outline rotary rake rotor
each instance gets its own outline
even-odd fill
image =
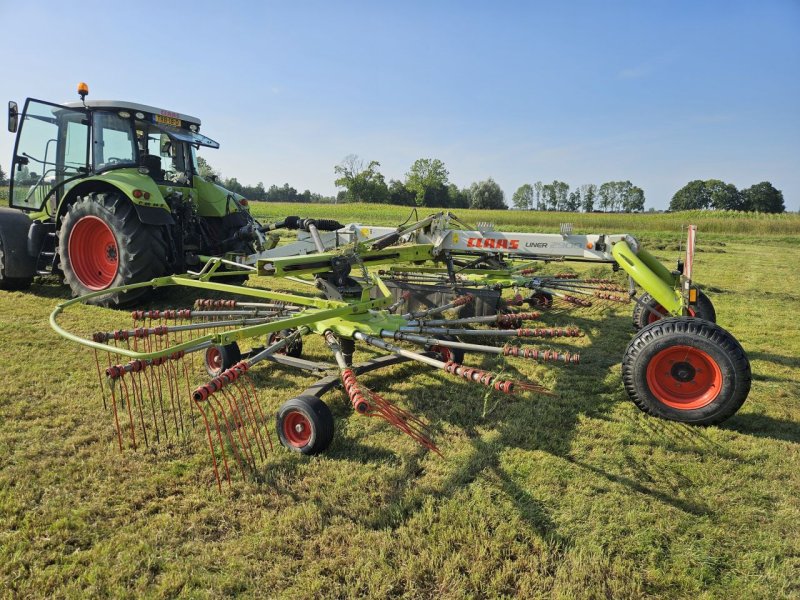
[[[545,387],[535,382],[517,380],[463,363],[465,354],[488,354],[503,358],[573,365],[580,363],[579,353],[518,344],[527,338],[577,338],[583,334],[575,328],[542,327],[540,312],[459,317],[457,313],[473,304],[474,298],[466,294],[425,310],[403,312],[380,277],[368,274],[369,284],[345,281],[346,294],[310,295],[223,284],[205,276],[167,276],[141,285],[210,289],[223,297],[196,300],[193,306],[114,313],[118,325],[95,331],[80,331],[71,317],[81,298],[60,304],[51,315],[51,324],[61,335],[90,349],[94,367],[120,451],[183,440],[193,432],[205,440],[211,455],[214,478],[220,488],[235,472],[254,473],[274,448],[262,391],[253,379],[254,369],[266,362],[312,374],[322,381],[280,407],[275,423],[280,444],[293,451],[308,454],[323,453],[333,438],[334,423],[331,412],[319,396],[335,387],[342,388],[355,414],[381,419],[433,452],[441,453],[429,426],[419,417],[367,387],[359,378],[367,372],[401,362],[414,362],[497,393],[552,395]],[[311,360],[302,356],[302,339],[318,335],[330,352],[332,361]],[[357,348],[380,354],[364,363],[353,363],[353,355]],[[329,281],[330,272],[316,273],[316,281]],[[311,273],[317,268],[307,266],[297,272]],[[125,293],[131,286],[114,292]]]

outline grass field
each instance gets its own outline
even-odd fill
[[[577,343],[585,363],[573,368],[510,361],[506,370],[547,384],[558,396],[486,397],[481,389],[408,364],[365,378],[368,385],[432,423],[443,458],[428,453],[384,423],[352,415],[342,391],[325,396],[336,418],[336,436],[326,455],[307,459],[276,448],[264,466],[261,483],[236,479],[232,490],[217,491],[199,428],[174,446],[119,453],[110,416],[104,411],[91,357],[52,333],[46,320],[54,305],[69,295],[54,279],[37,281],[29,293],[0,292],[0,335],[4,358],[0,367],[0,597],[305,597],[788,598],[800,596],[800,359],[800,217],[753,218],[688,215],[543,215],[527,213],[458,211],[467,222],[494,221],[500,229],[557,230],[560,220],[572,220],[577,231],[641,232],[657,256],[673,264],[681,225],[695,220],[701,226],[695,276],[716,305],[719,324],[731,331],[748,351],[753,367],[753,390],[740,412],[720,427],[694,428],[645,416],[626,398],[620,379],[620,358],[632,334],[629,306],[601,317],[547,319],[547,323],[581,326],[588,334]],[[253,209],[266,218],[295,214],[390,224],[406,219],[407,209],[367,206],[258,205]],[[253,376],[271,413],[313,380],[276,366],[260,366]],[[87,331],[116,316],[112,311],[86,307],[78,313]],[[305,348],[309,357],[328,358],[320,342],[310,339]],[[160,301],[181,307],[190,299],[176,295]],[[493,361],[478,359],[474,366],[497,368]]]

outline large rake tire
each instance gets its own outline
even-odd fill
[[[659,320],[639,331],[627,347],[622,363],[622,376],[626,391],[633,402],[644,412],[666,419],[697,425],[710,425],[720,423],[736,413],[746,399],[751,386],[751,371],[748,358],[738,341],[724,329],[708,321],[687,317],[678,317]]]
[[[118,192],[105,193],[91,193],[72,204],[64,217],[59,232],[59,248],[60,262],[66,282],[76,296],[119,286],[142,282],[168,273],[167,247],[161,231],[158,227],[142,223],[130,201]],[[105,306],[122,306],[140,300],[150,292],[152,288],[144,287],[129,291],[98,296],[89,300],[90,304]]]
[[[644,293],[634,307],[632,316],[633,324],[636,329],[641,329],[661,319],[662,317],[648,309],[648,307],[662,314],[667,314],[665,309],[648,293]],[[698,291],[698,298],[696,304],[688,308],[689,316],[712,322],[716,322],[716,316],[715,309],[712,302],[702,291]]]
[[[316,455],[326,450],[333,438],[334,430],[334,420],[329,408],[321,399],[312,395],[303,395],[287,401],[279,409],[276,419],[276,427],[281,444],[288,450],[306,455]]]

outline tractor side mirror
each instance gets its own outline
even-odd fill
[[[18,126],[18,120],[19,116],[17,103],[13,101],[9,101],[8,108],[8,130],[12,133],[16,133]]]

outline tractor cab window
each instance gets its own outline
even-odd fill
[[[94,115],[93,138],[93,157],[95,170],[99,170],[122,166],[137,166],[136,144],[132,124],[129,119],[124,119],[115,113],[98,111]]]
[[[17,136],[17,141],[11,169],[11,206],[29,210],[39,210],[48,199],[55,204],[63,192],[63,183],[86,170],[88,150],[88,124],[85,111],[72,109],[59,105],[29,99],[26,103]]]
[[[150,175],[155,181],[179,185],[190,185],[192,172],[190,154],[185,143],[172,137],[159,126],[141,122],[137,122],[137,135],[142,153],[142,164],[150,169]]]

